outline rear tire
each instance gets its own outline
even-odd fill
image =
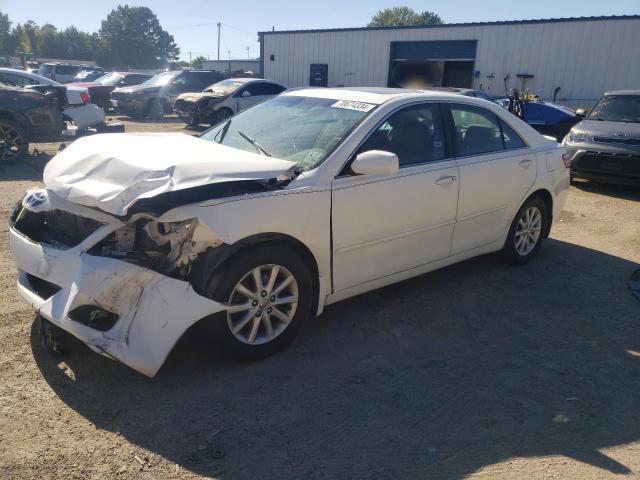
[[[291,342],[311,313],[313,302],[313,284],[310,270],[301,256],[294,251],[279,245],[266,244],[248,248],[226,262],[211,275],[207,288],[207,296],[219,302],[236,307],[214,317],[212,326],[215,336],[230,355],[238,359],[254,360],[268,356],[282,349]],[[256,285],[256,275],[259,275],[261,285]]]
[[[507,263],[515,265],[523,265],[527,263],[535,256],[541,245],[545,234],[548,230],[549,214],[545,202],[538,196],[534,196],[526,201],[515,216],[510,228],[503,248],[501,253],[503,258]]]
[[[16,123],[10,120],[0,119],[0,164],[16,162],[22,160],[27,154],[29,147],[29,140],[27,135],[23,128]]]

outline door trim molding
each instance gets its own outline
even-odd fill
[[[421,227],[408,231],[364,242],[350,246],[340,248],[335,250],[334,254],[338,255],[362,248],[380,244],[421,233],[440,228],[453,225],[457,222],[455,220],[438,224]]]

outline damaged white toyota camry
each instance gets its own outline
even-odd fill
[[[70,333],[99,353],[115,359],[148,376],[154,376],[183,332],[199,322],[208,322],[220,342],[236,357],[259,358],[285,347],[309,316],[320,314],[325,305],[484,253],[500,251],[513,263],[522,264],[534,257],[565,201],[570,180],[564,151],[502,108],[487,101],[435,92],[347,88],[343,89],[301,89],[285,93],[241,113],[196,138],[182,134],[108,134],[79,139],[51,160],[44,171],[45,189],[29,191],[10,216],[11,245],[19,273],[18,291],[38,311],[46,345],[56,350],[58,328]]]

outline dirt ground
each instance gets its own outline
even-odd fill
[[[34,312],[16,295],[14,266],[9,254],[6,222],[0,223],[0,467],[1,479],[142,479],[206,477],[232,479],[569,479],[640,478],[640,304],[628,287],[630,276],[640,268],[640,191],[575,182],[563,214],[534,262],[522,268],[508,267],[488,255],[331,306],[284,352],[255,364],[229,361],[199,336],[190,335],[179,344],[153,381],[74,342],[70,356],[53,358],[42,349],[33,328]],[[42,175],[28,166],[0,167],[0,214],[4,219],[26,188],[37,185]],[[162,124],[127,122],[127,131],[182,131],[182,124],[172,119]],[[57,145],[38,145],[41,151],[56,151]]]

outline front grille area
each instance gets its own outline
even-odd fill
[[[34,242],[46,244],[62,249],[68,249],[74,247],[80,243],[104,224],[95,220],[80,216],[61,210],[53,210],[41,212],[33,212],[18,204],[14,210],[9,222],[13,228]]]
[[[573,163],[572,168],[579,171],[599,173],[621,176],[625,176],[640,177],[640,155],[610,154],[598,152],[587,152],[582,155]]]
[[[616,138],[595,136],[594,141],[599,143],[614,144],[626,145],[635,146],[640,146],[640,138],[628,138],[622,137]]]
[[[175,101],[174,108],[176,111],[192,113],[196,113],[198,110],[197,105],[194,103],[179,99]]]
[[[35,276],[30,274],[26,274],[27,279],[30,285],[33,292],[45,301],[61,290],[61,287]]]

